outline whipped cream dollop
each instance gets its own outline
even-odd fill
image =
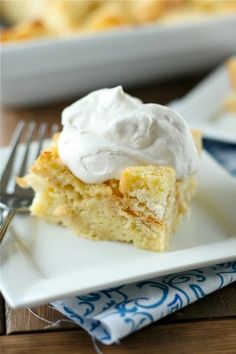
[[[59,155],[62,161],[70,170],[73,174],[86,183],[96,183],[103,182],[109,179],[119,179],[122,171],[125,167],[151,164],[155,165],[170,166],[176,170],[177,178],[188,177],[196,172],[198,163],[198,154],[190,131],[184,120],[174,111],[166,107],[156,104],[145,104],[140,100],[125,93],[121,86],[113,88],[94,91],[65,109],[62,113],[62,121],[63,129],[59,138]]]

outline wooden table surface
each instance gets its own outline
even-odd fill
[[[106,346],[99,344],[100,350],[104,353],[112,354],[119,353],[133,353],[137,354],[154,353],[177,354],[208,353],[217,354],[236,353],[236,282],[173,314],[122,340],[119,345]],[[48,305],[32,308],[33,312],[39,316],[38,318],[27,309],[12,310],[0,297],[0,353],[7,354],[16,354],[41,353],[45,354],[64,353],[86,354],[95,352],[94,346],[88,334],[77,326],[62,320],[54,327],[39,318],[41,317],[53,323],[66,318]],[[2,109],[0,125],[0,141],[2,146],[8,144],[12,133],[18,121],[22,119],[26,121],[33,119],[39,122],[45,121],[51,124],[60,121],[61,110],[71,102],[60,102],[60,103],[45,107],[21,109]],[[201,79],[204,75],[197,75],[192,77],[163,83],[155,83],[150,86],[128,90],[133,94],[147,102],[156,102],[164,104],[171,100],[182,96]]]

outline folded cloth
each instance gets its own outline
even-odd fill
[[[54,302],[52,305],[58,310],[82,327],[91,335],[100,341],[105,344],[111,344],[151,323],[160,319],[200,299],[210,293],[236,281],[236,261],[234,261],[200,269],[193,270],[142,281],[127,285],[120,286],[85,295]]]

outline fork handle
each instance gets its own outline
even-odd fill
[[[0,242],[2,241],[5,234],[11,221],[14,216],[16,212],[16,209],[7,207],[7,206],[1,203],[0,204]]]

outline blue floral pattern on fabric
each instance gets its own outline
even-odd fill
[[[91,335],[106,344],[111,344],[151,323],[160,319],[202,298],[208,294],[229,284],[236,281],[236,261],[225,263],[202,269],[198,269],[164,276],[127,285],[120,286],[89,294],[59,301],[53,303],[53,306],[76,323],[82,327]]]

